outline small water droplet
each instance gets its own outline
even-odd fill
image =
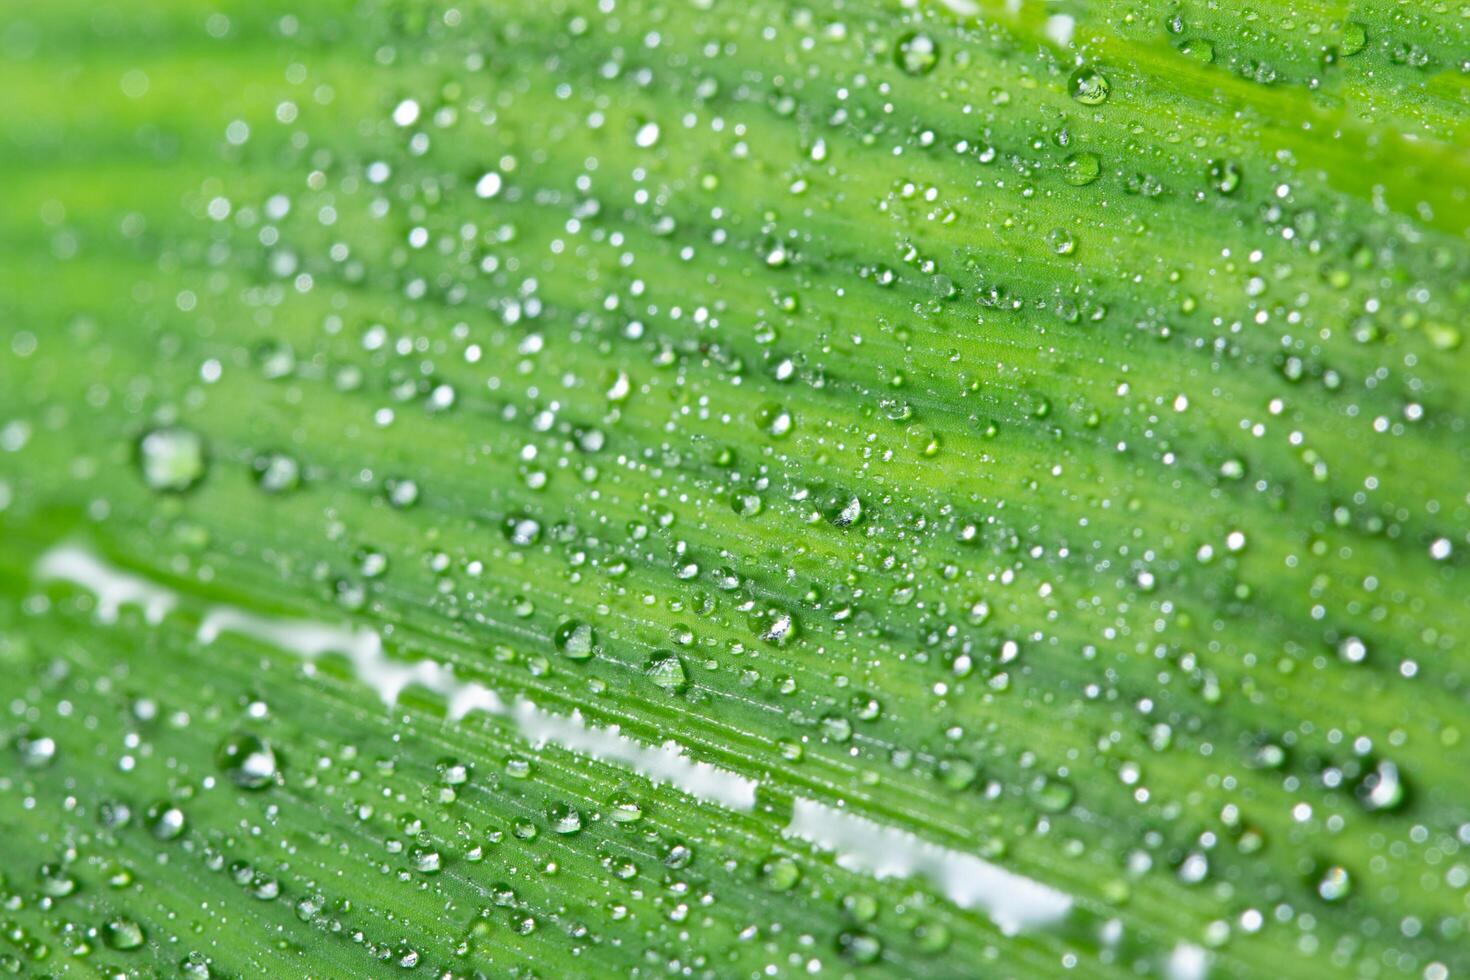
[[[1093,106],[1106,102],[1110,95],[1111,85],[1107,78],[1094,68],[1087,66],[1082,66],[1073,71],[1068,83],[1068,91],[1072,98],[1081,104]]]
[[[1207,177],[1209,186],[1222,195],[1231,195],[1238,189],[1242,181],[1242,173],[1238,165],[1231,161],[1225,160],[1213,160],[1208,164]]]
[[[107,921],[101,929],[103,940],[107,946],[118,951],[131,951],[139,948],[146,942],[143,928],[134,919],[123,917],[115,917]]]
[[[1085,186],[1097,180],[1101,172],[1101,158],[1095,153],[1085,151],[1069,155],[1063,163],[1062,174],[1065,182],[1073,186]]]
[[[669,651],[656,653],[644,672],[654,685],[670,693],[680,693],[686,688],[688,680],[686,669],[681,658]]]
[[[939,63],[939,48],[937,42],[928,34],[921,32],[911,32],[900,38],[895,50],[895,62],[902,71],[909,75],[917,77],[929,74]]]
[[[193,430],[177,427],[165,427],[152,430],[142,436],[138,444],[138,459],[144,481],[150,488],[161,492],[181,493],[191,489],[203,479],[207,469],[207,456],[203,438]]]
[[[217,754],[218,764],[232,782],[243,789],[254,790],[265,788],[277,780],[279,773],[279,762],[275,751],[270,743],[251,734],[237,733],[224,740],[219,747]]]
[[[570,620],[562,624],[555,633],[554,643],[558,651],[572,660],[587,660],[598,651],[596,630],[589,624],[576,620]]]

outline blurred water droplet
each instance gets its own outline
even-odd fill
[[[203,479],[207,468],[206,450],[203,438],[192,430],[176,427],[165,427],[149,431],[142,436],[138,444],[138,459],[144,481],[151,489],[166,492],[181,493],[192,488]]]
[[[218,764],[232,782],[243,789],[256,790],[267,787],[278,778],[279,765],[276,753],[270,743],[250,734],[240,733],[228,737],[219,747],[217,754]]]
[[[895,62],[902,71],[911,76],[923,76],[933,71],[939,60],[939,48],[937,42],[928,34],[921,32],[910,32],[899,39],[895,52]]]

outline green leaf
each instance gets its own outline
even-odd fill
[[[1463,740],[1470,732],[1470,353],[1470,22],[1458,4],[1169,2],[550,0],[82,4],[61,0],[8,10],[0,44],[0,667],[7,682],[0,724],[0,966],[25,975],[362,976],[1410,977],[1439,980],[1470,973],[1470,793]]]

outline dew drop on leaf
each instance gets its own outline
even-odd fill
[[[937,42],[929,34],[922,32],[911,32],[900,38],[895,50],[895,60],[899,68],[906,74],[917,77],[929,74],[937,66],[939,59],[939,48]]]
[[[193,430],[177,427],[165,427],[151,430],[141,437],[138,444],[138,459],[144,481],[151,489],[166,492],[181,493],[192,488],[204,478],[207,467],[206,449],[203,438]]]
[[[1068,91],[1072,98],[1083,105],[1094,106],[1102,104],[1108,100],[1111,90],[1111,83],[1099,70],[1088,66],[1081,66],[1074,70],[1069,79]]]

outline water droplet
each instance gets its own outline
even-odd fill
[[[895,52],[895,62],[902,71],[909,75],[916,77],[926,75],[933,71],[939,61],[939,48],[937,42],[928,34],[921,32],[910,32],[899,39]]]
[[[643,807],[635,800],[620,797],[612,802],[609,813],[611,819],[617,823],[635,823],[643,818]]]
[[[758,494],[751,492],[738,492],[732,496],[732,510],[741,517],[752,517],[758,515],[763,511],[763,500]]]
[[[381,577],[386,572],[388,565],[388,558],[382,552],[372,548],[362,548],[356,555],[358,571],[364,578],[373,579]]]
[[[820,721],[820,729],[824,737],[832,742],[844,743],[850,740],[852,733],[852,725],[849,719],[839,715],[829,714],[823,716]]]
[[[1344,23],[1341,33],[1341,38],[1338,48],[1341,55],[1347,57],[1357,54],[1365,48],[1367,43],[1367,30],[1360,22],[1349,21]]]
[[[1323,874],[1317,885],[1317,891],[1322,899],[1329,902],[1335,902],[1343,900],[1352,892],[1352,880],[1348,871],[1340,866],[1331,866]]]
[[[145,814],[147,825],[154,838],[164,841],[175,840],[183,834],[187,823],[185,815],[177,806],[164,802],[158,802],[149,807]]]
[[[475,193],[478,198],[487,199],[496,197],[502,189],[503,181],[500,174],[492,170],[483,174],[475,184]]]
[[[22,764],[28,768],[39,769],[50,765],[55,760],[57,745],[52,738],[42,735],[26,735],[17,739],[15,744]]]
[[[1185,56],[1202,63],[1213,63],[1215,56],[1215,50],[1212,43],[1203,39],[1188,39],[1180,43],[1178,50]]]
[[[528,516],[521,515],[507,517],[503,524],[503,530],[507,539],[516,547],[530,547],[539,541],[542,529],[538,521]]]
[[[251,734],[237,733],[224,740],[219,747],[217,754],[218,764],[232,782],[243,789],[256,790],[264,788],[277,780],[279,772],[278,758],[270,743]]]
[[[849,961],[860,964],[869,964],[877,961],[882,956],[882,944],[877,938],[867,933],[853,932],[843,932],[838,939],[838,947],[842,956]]]
[[[1109,97],[1111,85],[1107,78],[1094,68],[1083,66],[1076,69],[1069,78],[1068,92],[1074,100],[1085,105],[1094,106],[1104,103]]]
[[[258,486],[267,493],[283,493],[299,488],[301,480],[300,464],[292,457],[280,452],[269,452],[256,457],[252,464]]]
[[[78,885],[77,879],[71,875],[64,865],[53,863],[44,863],[39,867],[40,891],[44,896],[55,899],[66,897],[76,892]]]
[[[829,513],[829,520],[835,527],[847,527],[858,522],[863,514],[863,508],[860,499],[855,496],[850,496],[837,502]]]
[[[404,478],[389,478],[384,481],[384,488],[389,504],[396,509],[407,509],[412,507],[418,502],[420,490],[415,480]]]
[[[1374,770],[1365,775],[1357,788],[1357,796],[1364,807],[1371,811],[1386,811],[1398,809],[1406,801],[1407,789],[1397,766],[1392,762],[1385,760],[1379,762]]]
[[[1030,797],[1038,808],[1048,813],[1061,813],[1071,806],[1075,792],[1070,784],[1062,780],[1039,777],[1030,786]]]
[[[144,481],[151,489],[165,492],[180,493],[187,491],[200,482],[206,473],[207,459],[204,440],[198,433],[180,427],[165,427],[152,430],[142,436],[138,444],[138,459]]]
[[[1366,645],[1361,639],[1355,636],[1350,636],[1341,641],[1338,647],[1338,653],[1341,660],[1348,663],[1356,664],[1364,662],[1368,653]]]
[[[785,857],[772,857],[763,864],[761,869],[762,879],[766,887],[776,891],[788,891],[797,884],[801,876],[800,868],[794,861]]]
[[[197,952],[191,952],[179,962],[179,968],[180,974],[189,980],[209,980],[213,975],[207,958],[204,954]]]
[[[570,659],[575,660],[585,660],[597,653],[598,643],[596,631],[591,625],[577,620],[570,620],[562,624],[555,633],[554,642],[557,650]]]
[[[107,921],[101,929],[103,940],[107,946],[118,951],[131,951],[140,948],[145,942],[144,930],[135,920],[124,917],[115,917]]]
[[[1075,240],[1069,231],[1064,228],[1056,228],[1048,233],[1047,240],[1049,246],[1057,255],[1071,255],[1075,250]]]
[[[756,423],[763,430],[775,438],[782,438],[789,434],[794,426],[794,420],[791,414],[781,406],[774,404],[767,404],[758,409],[756,413]]]
[[[1069,155],[1063,163],[1062,173],[1064,182],[1073,186],[1085,186],[1097,180],[1101,172],[1101,158],[1095,153],[1085,151]]]
[[[635,135],[635,144],[642,148],[650,148],[658,142],[660,135],[660,128],[657,123],[650,121],[641,125]]]
[[[1242,173],[1239,167],[1234,162],[1226,160],[1213,160],[1208,164],[1207,179],[1210,187],[1222,195],[1232,195],[1239,187],[1242,180]]]
[[[579,833],[583,828],[583,819],[579,809],[567,804],[559,804],[552,807],[548,813],[548,821],[551,828],[554,832],[564,835],[573,835]]]
[[[401,127],[407,127],[417,121],[420,115],[420,107],[417,101],[410,99],[404,99],[396,105],[392,113],[392,118],[395,124]]]
[[[672,694],[680,693],[686,688],[688,680],[686,669],[681,658],[670,651],[657,652],[645,670],[646,676],[658,687]]]

